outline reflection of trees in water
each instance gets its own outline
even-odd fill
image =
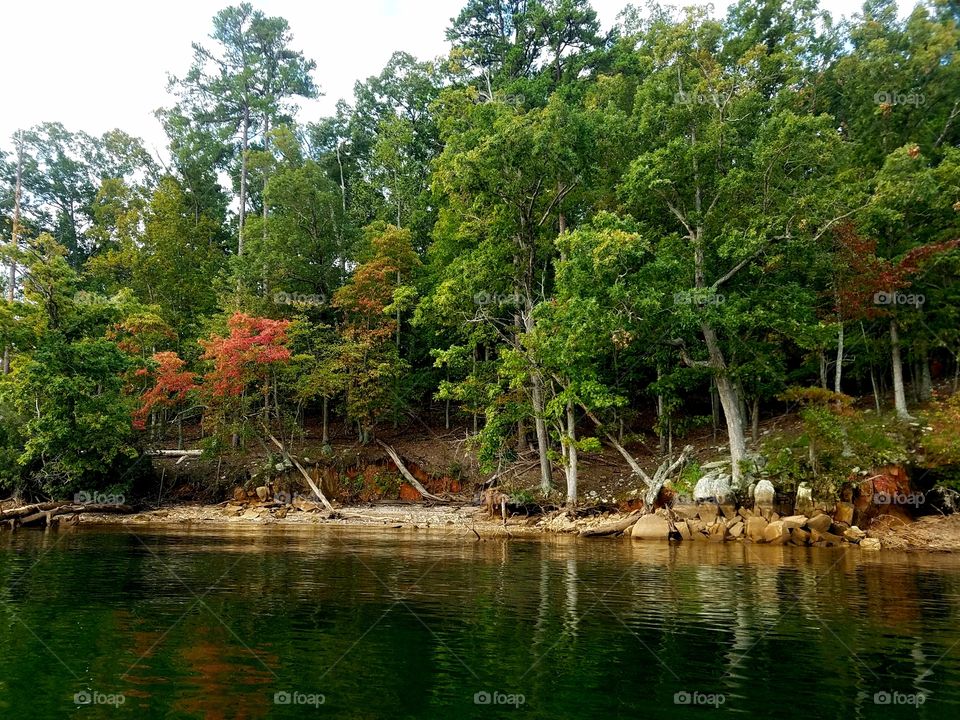
[[[276,537],[263,534],[225,540],[207,536],[143,536],[144,545],[133,536],[77,534],[59,539],[24,534],[8,541],[7,561],[0,564],[0,613],[18,612],[85,681],[130,694],[129,706],[176,703],[177,713],[215,716],[216,707],[243,704],[251,718],[267,714],[276,689],[326,693],[330,712],[348,697],[366,697],[371,715],[423,715],[431,703],[463,695],[463,686],[521,692],[540,707],[554,707],[569,694],[602,687],[613,703],[625,683],[672,688],[676,683],[743,696],[756,692],[756,683],[778,678],[787,661],[799,664],[803,678],[824,674],[835,687],[876,688],[884,653],[893,653],[900,691],[927,689],[947,672],[948,660],[929,670],[956,639],[960,564],[887,559],[804,549],[593,541],[464,542],[412,532],[401,541],[395,535],[305,534]],[[54,699],[75,680],[12,620],[0,626],[0,675],[17,685],[21,662],[42,678],[35,684]],[[174,574],[205,601],[236,637],[204,608],[197,607],[176,624],[195,600]],[[271,670],[262,667],[242,646],[247,643]],[[17,697],[29,689],[24,685],[0,693]],[[22,575],[46,548],[49,552],[27,575]],[[124,681],[117,680],[142,655],[142,660]]]

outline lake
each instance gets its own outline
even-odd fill
[[[708,718],[729,714],[749,718],[960,718],[960,558],[942,556],[708,543],[667,544],[563,537],[478,542],[444,532],[330,528],[256,527],[194,530],[118,526],[5,533],[0,548],[3,623],[0,632],[0,717],[27,718],[501,718]]]

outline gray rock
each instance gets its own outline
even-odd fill
[[[730,476],[726,474],[716,472],[705,475],[698,480],[694,490],[694,501],[699,502],[706,501],[723,502],[732,496],[730,481]]]
[[[796,498],[794,512],[799,515],[811,515],[814,507],[812,496],[812,489],[809,484],[805,482],[801,482],[797,488]]]
[[[775,490],[773,484],[768,480],[764,479],[759,481],[754,489],[753,495],[754,499],[755,507],[772,507],[775,499]]]

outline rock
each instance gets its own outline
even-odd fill
[[[768,523],[766,520],[758,516],[752,516],[754,517],[747,518],[745,526],[746,534],[749,539],[755,542],[760,542],[764,541],[763,535]]]
[[[867,534],[855,525],[845,530],[842,534],[843,538],[852,543],[859,543]]]
[[[730,459],[726,460],[723,460],[706,463],[700,466],[702,470],[711,470],[728,467],[730,466]]]
[[[705,528],[702,522],[698,519],[693,518],[686,521],[686,523],[690,531],[691,537],[694,540],[705,540],[704,530]]]
[[[775,499],[775,490],[773,485],[768,479],[762,479],[757,483],[753,493],[755,507],[772,507]]]
[[[236,486],[233,491],[233,499],[237,501],[245,501],[247,498],[247,493],[242,487]]]
[[[730,476],[717,472],[713,472],[703,476],[698,481],[694,489],[694,500],[698,502],[704,501],[723,502],[728,498],[732,496],[730,485]]]
[[[265,486],[260,486],[256,488],[256,494],[260,501],[266,501],[269,496],[269,489]]]
[[[727,533],[726,523],[722,520],[717,520],[714,524],[709,527],[709,533],[708,540],[715,542],[721,542],[725,540]]]
[[[801,482],[797,488],[794,512],[797,514],[802,514],[809,517],[813,511],[812,489],[808,483]]]
[[[816,530],[811,530],[811,543],[820,546],[833,547],[841,545],[843,541],[842,537],[825,531],[821,532]]]
[[[807,523],[808,518],[803,515],[793,515],[782,518],[782,521],[788,529],[803,528]]]
[[[789,529],[785,527],[783,521],[775,521],[768,524],[763,531],[763,538],[765,542],[777,545],[782,544],[789,539]]]
[[[708,525],[712,523],[718,517],[718,505],[708,502],[698,503],[698,515],[701,520]]]
[[[822,533],[828,531],[833,522],[831,516],[824,514],[820,514],[808,519],[806,526],[809,530]]]
[[[690,540],[692,537],[692,532],[686,520],[680,519],[675,523],[676,530],[680,535],[682,540]]]
[[[725,523],[728,530],[735,525],[744,521],[739,516],[735,516],[725,522]]]
[[[738,510],[738,515],[745,520],[753,516],[755,514],[749,509],[741,506]]]
[[[853,521],[854,505],[850,502],[838,501],[834,515],[834,520],[840,523],[844,523],[849,526],[852,525]]]
[[[697,515],[698,507],[694,504],[675,504],[672,508],[673,512],[679,517],[683,519],[693,518]]]
[[[742,521],[738,521],[733,526],[729,528],[729,533],[731,537],[735,538],[739,538],[743,534],[744,530],[744,524]]]
[[[798,527],[791,530],[790,540],[791,544],[795,545],[804,546],[808,544],[811,533]]]
[[[634,539],[646,539],[665,540],[668,538],[670,531],[670,523],[663,517],[656,514],[648,514],[640,517],[638,521],[634,524],[631,535]]]
[[[861,539],[859,546],[862,550],[881,550],[881,541],[876,538],[868,538]]]
[[[719,508],[725,518],[729,520],[734,518],[737,516],[737,512],[736,508],[734,504],[730,502],[726,502],[721,504],[720,504]]]

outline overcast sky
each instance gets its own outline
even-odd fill
[[[0,113],[0,146],[8,147],[13,131],[45,121],[60,121],[68,128],[98,134],[115,127],[144,138],[149,148],[163,149],[165,136],[151,111],[172,102],[166,91],[167,73],[184,74],[192,59],[191,42],[207,40],[213,15],[234,0],[0,0],[0,67],[3,73]],[[378,73],[395,50],[405,50],[420,58],[431,58],[446,53],[445,31],[465,0],[262,0],[252,3],[267,14],[286,17],[294,34],[294,46],[317,62],[315,78],[326,96],[303,106],[299,119],[306,121],[330,114],[339,98],[351,99],[354,82]],[[592,0],[605,29],[611,25],[627,0]],[[823,0],[823,5],[836,15],[849,15],[859,10],[861,0]],[[729,4],[721,0],[714,4],[719,12]]]

